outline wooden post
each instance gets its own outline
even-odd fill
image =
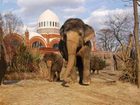
[[[140,85],[140,57],[139,44],[139,36],[138,34],[139,32],[138,33],[139,29],[138,14],[138,3],[137,5],[138,1],[139,0],[133,0],[133,4],[134,16],[134,36],[135,42],[136,56],[136,61],[137,69],[136,67],[137,75],[137,85],[139,89]]]

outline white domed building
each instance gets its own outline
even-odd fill
[[[60,25],[58,16],[53,12],[50,10],[46,10],[46,11],[42,13],[39,17],[37,24],[37,32],[30,32],[26,31],[25,34],[26,45],[32,48],[51,48],[58,49],[58,44],[60,40],[60,36],[59,32],[60,26],[58,25]]]
[[[49,10],[47,10],[41,14],[38,20],[38,25],[37,32],[41,34],[47,34],[45,33],[50,34],[55,34],[53,33],[58,34],[59,32],[59,20],[58,16],[51,11]]]

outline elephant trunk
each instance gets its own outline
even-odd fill
[[[72,31],[68,31],[70,32],[67,32],[67,44],[68,58],[68,62],[66,70],[64,77],[64,81],[69,82],[71,81],[68,79],[68,78],[74,66],[76,59],[76,51],[79,44],[79,39],[80,37],[77,32]]]

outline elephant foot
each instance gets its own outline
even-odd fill
[[[52,82],[54,81],[50,79],[46,79],[50,82]]]
[[[78,83],[83,86],[89,86],[89,84]]]
[[[79,84],[85,86],[89,86],[90,84],[90,82],[79,82]]]
[[[59,80],[56,82],[63,82],[63,80]]]
[[[62,84],[60,84],[64,87],[69,87],[69,83],[63,80]]]

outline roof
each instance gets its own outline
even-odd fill
[[[46,40],[41,34],[34,32],[29,32],[29,40],[34,37],[38,36],[44,39],[45,40]]]
[[[49,10],[44,11],[39,17],[38,22],[47,21],[52,21],[59,22],[59,18],[58,17],[55,13],[48,9]]]

